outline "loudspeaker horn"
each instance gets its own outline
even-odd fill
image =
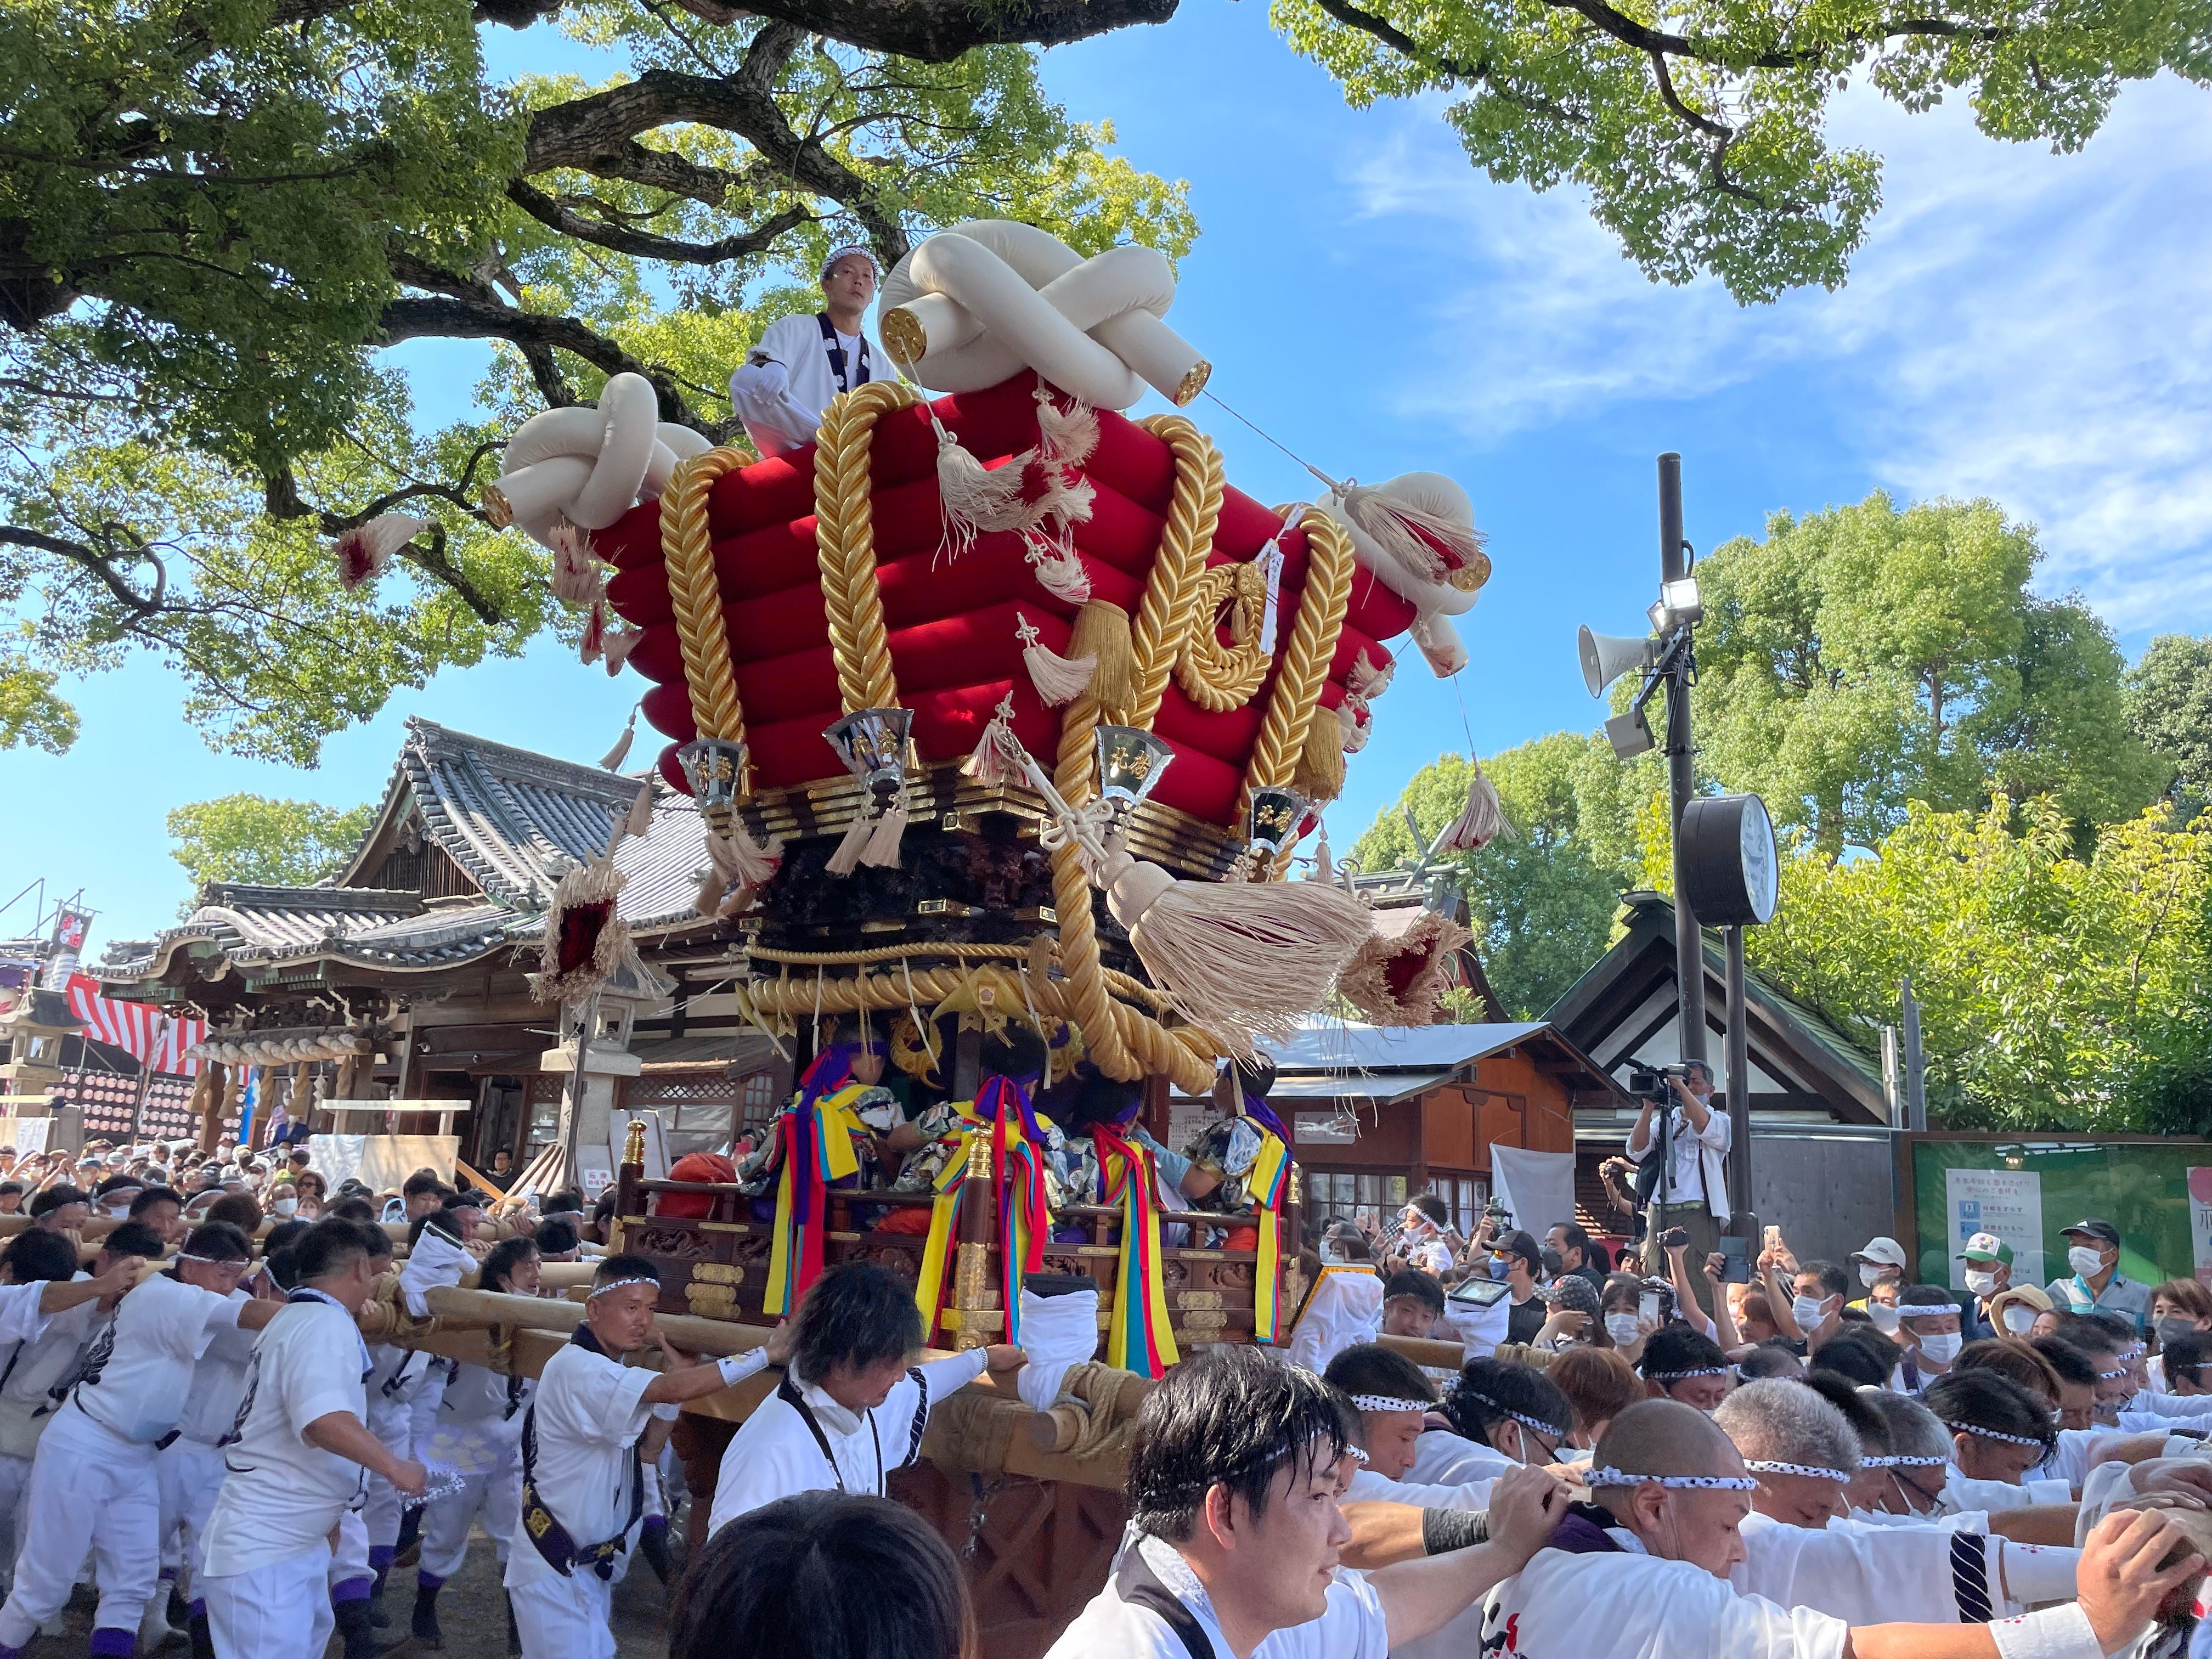
[[[1584,681],[1592,697],[1601,696],[1608,685],[1628,672],[1643,668],[1654,660],[1654,641],[1648,638],[1626,638],[1597,634],[1585,625],[1578,630],[1578,648]]]

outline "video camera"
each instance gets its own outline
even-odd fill
[[[1685,1062],[1662,1066],[1653,1066],[1638,1064],[1632,1066],[1626,1087],[1632,1097],[1665,1104],[1674,1098],[1669,1079],[1679,1078],[1686,1080],[1692,1073],[1692,1063]]]

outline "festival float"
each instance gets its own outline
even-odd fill
[[[903,373],[838,396],[811,447],[766,461],[664,422],[647,380],[615,375],[593,406],[548,410],[514,434],[489,507],[552,551],[556,592],[587,612],[585,658],[640,678],[660,780],[695,799],[708,830],[698,907],[716,920],[748,1018],[792,1048],[802,1085],[747,1167],[690,1159],[692,1180],[647,1180],[640,1136],[618,1170],[621,1243],[659,1265],[672,1339],[712,1353],[753,1346],[830,1262],[861,1256],[915,1283],[933,1344],[1042,1343],[1048,1290],[1055,1364],[1032,1364],[1020,1399],[980,1382],[933,1419],[925,1462],[900,1475],[899,1494],[942,1524],[970,1564],[988,1653],[1035,1655],[1102,1582],[1125,1519],[1121,1455],[1147,1380],[1207,1343],[1285,1341],[1306,1286],[1291,1138],[1264,1101],[1265,1066],[1229,1068],[1340,997],[1364,1018],[1395,1025],[1435,1018],[1443,959],[1466,938],[1441,915],[1384,939],[1324,842],[1301,860],[1410,639],[1439,675],[1466,661],[1454,627],[1490,571],[1465,493],[1432,473],[1328,485],[1314,501],[1270,507],[1230,484],[1215,445],[1185,413],[1125,416],[1149,389],[1188,409],[1211,368],[1166,322],[1175,279],[1163,255],[1125,246],[1086,259],[1031,226],[975,221],[920,243],[884,283],[880,334]],[[625,951],[612,851],[563,880],[547,920],[538,992],[574,1022]],[[434,1290],[425,1321],[393,1304],[390,1337],[534,1370],[581,1307]],[[1164,1127],[1168,1091],[1220,1099],[1254,1149],[1234,1209],[1192,1201],[1162,1180],[1144,1123]],[[954,1103],[918,1191],[866,1183],[854,1064],[884,1055],[917,1099]],[[757,1382],[689,1408],[677,1442],[702,1516],[722,1444],[766,1389]],[[1036,1031],[1048,1056],[1040,1076],[1002,1078],[988,1066],[1012,1027]],[[1477,847],[1499,830],[1496,797],[1480,781],[1445,845]],[[1079,1189],[1054,1191],[1044,1165],[1081,1152]],[[650,830],[651,780],[614,836]]]

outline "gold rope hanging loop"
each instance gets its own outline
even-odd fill
[[[873,428],[880,416],[921,402],[920,393],[901,381],[872,381],[832,400],[821,422],[814,465],[817,553],[823,603],[844,712],[896,705],[898,695],[878,584],[872,522],[871,444]]]
[[[1307,577],[1283,660],[1240,793],[1237,811],[1240,823],[1249,811],[1253,790],[1289,785],[1334,656],[1346,613],[1356,561],[1347,532],[1326,515],[1310,507],[1302,520],[1309,552]]]
[[[660,501],[660,524],[664,562],[695,723],[699,736],[741,743],[744,728],[714,559],[709,520],[712,485],[727,472],[750,464],[755,458],[739,449],[723,446],[680,462]]]
[[[1266,602],[1267,577],[1255,562],[1215,566],[1203,571],[1193,586],[1185,628],[1173,664],[1174,679],[1193,702],[1209,712],[1226,712],[1243,707],[1262,684],[1271,665],[1270,657],[1258,647]],[[1219,637],[1224,605],[1231,643],[1224,646]]]
[[[1167,519],[1133,629],[1137,699],[1130,708],[1112,711],[1121,723],[1151,730],[1183,638],[1188,608],[1212,544],[1224,489],[1224,463],[1212,442],[1182,416],[1166,415],[1149,417],[1139,424],[1170,447],[1175,459],[1175,483]]]

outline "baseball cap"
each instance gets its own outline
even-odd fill
[[[2061,1231],[2063,1236],[2081,1236],[2094,1238],[2117,1249],[2122,1241],[2117,1228],[2109,1221],[2096,1218],[2087,1218]]]
[[[2014,1260],[2013,1249],[1996,1235],[1985,1231],[1975,1233],[1966,1240],[1961,1252],[1962,1258],[1974,1261],[1993,1261],[2009,1266]]]
[[[1907,1267],[1906,1255],[1902,1246],[1895,1240],[1885,1236],[1875,1236],[1861,1250],[1853,1253],[1850,1259],[1856,1261],[1868,1261],[1903,1270]]]
[[[1577,1273],[1566,1273],[1552,1282],[1537,1286],[1535,1294],[1538,1298],[1549,1304],[1583,1312],[1595,1318],[1601,1314],[1601,1304],[1596,1288],[1585,1278]]]

